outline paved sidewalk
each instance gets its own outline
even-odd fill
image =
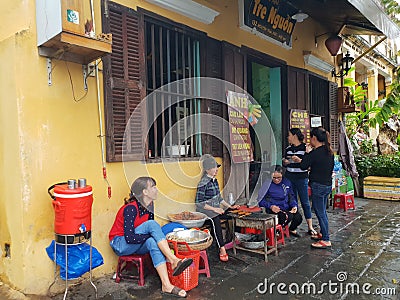
[[[356,199],[356,210],[329,209],[328,214],[330,225],[332,248],[325,250],[310,248],[311,241],[306,232],[305,222],[299,227],[302,237],[286,239],[286,245],[280,248],[278,256],[270,255],[268,263],[264,263],[263,256],[238,250],[237,257],[233,256],[232,250],[227,251],[230,255],[228,264],[218,261],[216,245],[211,246],[208,251],[211,274],[210,278],[200,275],[199,286],[188,292],[188,299],[252,299],[257,298],[280,299],[400,299],[400,202]],[[122,281],[118,285],[112,278],[113,273],[104,277],[95,279],[93,283],[97,286],[99,299],[107,300],[138,299],[162,299],[160,292],[160,281],[156,275],[147,275],[145,287],[139,287],[136,282]],[[68,288],[67,299],[80,300],[95,299],[94,290],[87,279],[80,284]],[[41,300],[50,298],[46,297],[26,297],[25,299]],[[51,299],[63,300],[63,294],[58,294]],[[0,285],[0,299],[8,299],[2,297],[2,290]]]

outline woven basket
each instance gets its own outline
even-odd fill
[[[192,250],[200,250],[198,251],[204,250],[211,246],[213,239],[211,235],[210,235],[205,242],[197,244],[190,245],[185,242],[177,242],[177,247],[179,251],[187,251],[188,247]],[[169,244],[171,249],[173,249],[173,246],[170,242]]]

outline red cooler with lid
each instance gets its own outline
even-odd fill
[[[88,185],[72,188],[66,183],[54,185],[54,195],[51,195],[53,199],[52,204],[55,212],[54,233],[62,235],[78,235],[91,231],[91,211],[93,200],[93,196],[92,187]]]

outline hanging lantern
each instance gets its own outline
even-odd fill
[[[326,38],[325,45],[326,47],[331,54],[332,56],[336,56],[341,46],[342,42],[342,38],[337,35],[331,35],[327,40]]]

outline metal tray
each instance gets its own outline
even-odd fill
[[[244,241],[240,242],[240,244],[241,245],[246,248],[251,249],[256,249],[263,248],[264,246],[264,241],[250,242],[252,241]]]
[[[210,235],[210,234],[203,231],[197,230],[181,230],[179,231],[171,232],[166,235],[166,238],[170,240],[183,241],[190,245],[200,244],[206,242]]]
[[[247,234],[235,233],[236,237],[239,241],[241,246],[242,246],[249,249],[256,249],[263,248],[264,246],[264,241],[252,241],[250,240],[256,236],[252,234]]]
[[[169,214],[168,217],[170,221],[179,223],[183,225],[188,228],[199,227],[203,226],[203,225],[205,221],[208,217],[204,214],[200,212],[189,212],[191,213],[202,219],[191,220],[187,220],[177,219],[175,218],[174,214]]]

